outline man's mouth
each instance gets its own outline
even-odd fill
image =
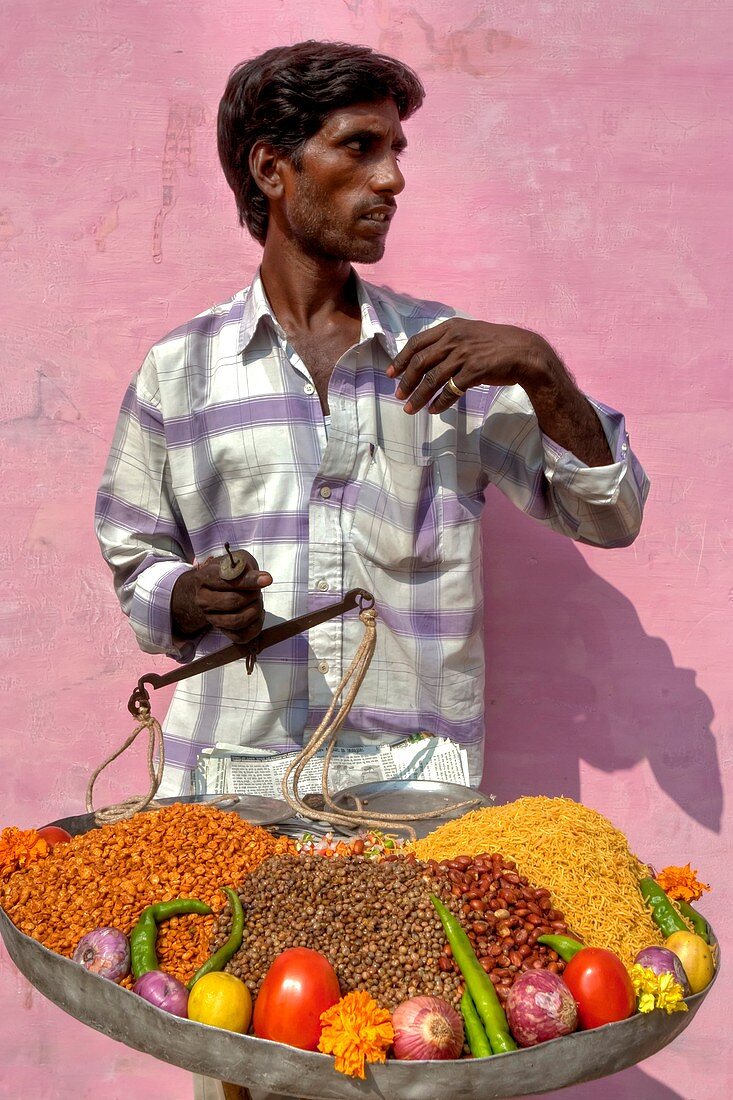
[[[376,224],[386,224],[390,222],[395,212],[396,206],[383,204],[367,211],[361,215],[362,218]]]

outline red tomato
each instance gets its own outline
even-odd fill
[[[57,844],[66,842],[71,839],[71,834],[59,826],[49,825],[37,830],[38,835],[46,841],[51,849]]]
[[[633,1014],[636,1008],[636,997],[629,973],[620,958],[608,949],[586,947],[577,952],[567,965],[561,976],[570,989],[578,1005],[579,1026],[583,1029],[595,1028],[604,1024],[625,1019]]]
[[[273,1040],[306,1050],[317,1050],[321,1032],[320,1015],[339,1000],[341,996],[337,976],[327,959],[316,951],[301,947],[284,950],[273,962],[265,977],[255,1002],[253,1018],[254,1032],[257,1037]]]

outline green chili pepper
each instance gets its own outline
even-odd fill
[[[157,927],[153,913],[153,907],[149,906],[144,910],[130,934],[131,968],[134,980],[149,971],[158,969],[158,962],[155,950],[155,941],[157,933]]]
[[[549,934],[538,937],[537,942],[545,945],[556,952],[566,962],[570,961],[585,945],[574,939],[565,935],[560,935]]]
[[[201,966],[189,981],[188,986],[189,991],[197,981],[206,974],[215,971],[221,971],[241,945],[243,939],[244,923],[244,914],[241,902],[235,891],[229,887],[221,887],[228,899],[232,917],[231,932],[225,943]]]
[[[665,937],[669,936],[678,931],[690,931],[685,922],[675,909],[667,895],[653,878],[647,877],[641,880],[639,884],[642,895],[651,912],[652,917]]]
[[[682,899],[677,899],[675,903],[681,913],[692,925],[695,931],[706,943],[710,944],[710,929],[708,923],[704,917],[688,903]]]
[[[483,1025],[492,1050],[495,1054],[517,1050],[517,1045],[509,1033],[506,1017],[493,985],[477,959],[467,935],[456,918],[435,895],[431,895],[431,900],[439,916],[452,951],[454,960],[458,964],[473,1002]]]
[[[201,915],[211,915],[212,911],[208,905],[198,899],[181,898],[154,904],[151,908],[156,923],[176,916],[194,913]]]
[[[154,904],[143,910],[130,935],[131,970],[135,980],[148,971],[159,969],[156,951],[157,926],[160,921],[176,916],[191,913],[202,915],[210,915],[212,911],[207,904],[197,899],[186,899],[182,898]]]
[[[466,1037],[471,1053],[475,1057],[487,1057],[493,1054],[492,1048],[472,999],[466,988],[461,998],[460,1006],[465,1028]]]

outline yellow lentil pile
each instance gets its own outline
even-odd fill
[[[663,944],[663,938],[643,902],[638,883],[649,871],[630,851],[626,837],[601,814],[568,798],[524,797],[510,804],[473,811],[441,826],[412,846],[419,859],[440,861],[480,853],[499,853],[515,861],[519,871],[533,883],[550,889],[555,907],[563,911],[568,926],[588,945],[613,949],[630,967],[637,952],[643,947]]]
[[[220,886],[240,887],[245,877],[270,855],[289,851],[292,844],[242,820],[237,814],[201,804],[174,804],[158,810],[140,813],[128,820],[94,830],[55,846],[47,857],[12,875],[0,888],[0,903],[18,928],[56,952],[70,957],[83,934],[103,925],[114,926],[128,935],[145,906],[178,897],[195,897],[208,903],[216,913],[227,903]],[[208,956],[216,915],[206,917],[190,914],[160,923],[156,947],[161,969],[186,982]]]

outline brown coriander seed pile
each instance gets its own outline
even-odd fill
[[[336,970],[342,994],[358,989],[367,990],[381,1005],[392,1010],[409,997],[431,994],[456,1004],[460,998],[460,976],[440,969],[439,961],[445,944],[443,929],[429,897],[433,891],[453,905],[448,880],[440,885],[426,876],[424,867],[412,858],[377,862],[358,857],[327,859],[319,855],[274,855],[249,875],[239,891],[246,917],[243,943],[226,968],[243,980],[255,998],[267,971],[277,955],[289,947],[302,946],[321,952]],[[213,948],[222,945],[230,927],[229,910],[220,913]]]

